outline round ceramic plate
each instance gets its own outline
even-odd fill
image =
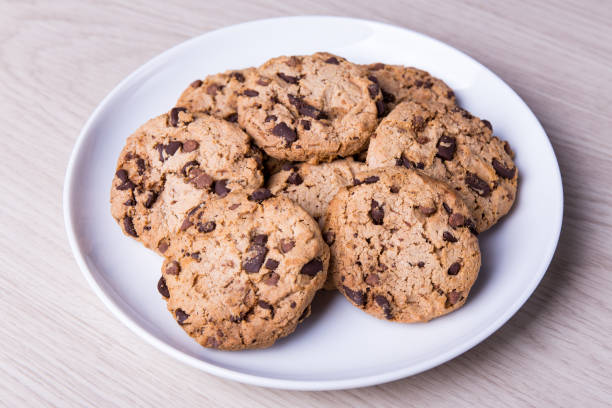
[[[292,17],[246,23],[211,32],[185,42],[167,51],[145,64],[119,84],[100,104],[82,130],[71,157],[65,181],[64,209],[67,232],[76,260],[93,289],[115,315],[142,338],[177,359],[215,375],[247,383],[278,388],[318,390],[350,388],[383,383],[415,374],[445,362],[473,347],[495,331],[515,313],[532,293],[544,274],[554,253],[561,227],[563,203],[560,173],[551,144],[534,114],[514,91],[492,72],[468,56],[438,41],[409,30],[370,21],[327,17]],[[480,236],[483,263],[479,278],[465,306],[453,313],[427,323],[406,325],[378,320],[352,306],[340,294],[320,292],[314,300],[312,314],[294,333],[266,350],[227,352],[204,349],[185,334],[168,312],[156,288],[162,259],[123,234],[110,214],[109,193],[117,158],[126,138],[143,122],[170,109],[182,91],[194,79],[225,70],[259,65],[269,58],[285,54],[309,54],[318,51],[335,53],[357,63],[379,62],[417,66],[446,81],[455,91],[461,105],[476,115],[491,121],[498,136],[509,141],[515,152],[520,177],[518,198],[511,213],[498,225]]]

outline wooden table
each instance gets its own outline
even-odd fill
[[[409,3],[356,0],[340,4],[324,1],[278,2],[255,0],[221,3],[184,1],[172,6],[169,2],[1,1],[0,8],[0,107],[2,127],[0,155],[0,231],[0,295],[0,404],[8,407],[27,406],[271,406],[419,406],[451,407],[476,406],[609,406],[612,402],[612,27],[612,4],[602,1],[500,3],[414,1]],[[150,58],[179,42],[213,29],[245,21],[294,14],[347,15],[392,23],[428,34],[470,54],[496,72],[516,90],[538,116],[551,139],[561,167],[565,192],[565,219],[557,254],[542,283],[524,307],[501,329],[477,347],[446,364],[411,378],[371,388],[333,392],[293,392],[256,388],[216,378],[178,362],[142,341],[112,316],[86,284],[68,247],[62,216],[62,186],[67,162],[79,130],[98,103],[119,81]]]

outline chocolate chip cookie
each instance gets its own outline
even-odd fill
[[[269,347],[278,339],[292,333],[296,327],[310,312],[310,304],[316,292],[325,282],[329,260],[329,249],[323,241],[317,224],[304,210],[285,197],[274,197],[268,190],[259,189],[249,194],[233,193],[190,211],[184,222],[187,227],[176,236],[177,243],[164,263],[158,289],[167,302],[168,309],[182,328],[202,346],[226,350],[233,350]]]
[[[206,113],[215,117],[232,122],[237,122],[238,118],[237,113],[237,99],[244,87],[245,78],[253,68],[249,68],[242,70],[232,70],[208,76],[202,80],[199,79],[192,82],[184,91],[175,105],[179,107],[184,107],[189,111]]]
[[[428,175],[448,182],[461,196],[469,208],[475,223],[474,228],[480,232],[489,228],[510,210],[516,197],[518,174],[509,145],[493,135],[490,122],[477,118],[465,110],[456,106],[434,103],[403,102],[398,105],[380,124],[370,141],[367,157],[367,163],[370,168],[389,166],[393,165],[423,170]]]
[[[329,205],[324,233],[331,248],[330,274],[338,289],[354,305],[379,318],[399,322],[423,322],[455,310],[463,305],[477,277],[481,262],[478,240],[469,228],[469,209],[451,187],[418,171],[395,167],[386,167],[358,174],[359,179],[368,181],[355,186],[341,188]]]
[[[339,156],[345,157],[361,151],[377,124],[379,110],[383,111],[382,96],[378,85],[369,78],[365,69],[349,62],[343,58],[326,53],[317,53],[309,56],[285,56],[271,59],[247,75],[244,89],[238,99],[238,119],[240,124],[254,139],[257,144],[269,155],[279,159],[310,162],[329,161]]]
[[[376,63],[365,66],[369,73],[370,79],[374,80],[380,86],[383,98],[386,113],[388,113],[399,103],[403,101],[430,102],[437,102],[453,106],[456,105],[456,99],[453,91],[441,80],[432,76],[427,72],[413,67],[409,67],[398,65],[388,65],[381,63]]]
[[[147,247],[163,254],[168,250],[173,235],[179,230],[187,212],[196,205],[211,198],[225,196],[231,191],[256,189],[262,185],[261,154],[251,146],[251,138],[235,124],[204,114],[193,114],[182,108],[174,108],[168,113],[149,120],[128,138],[118,160],[117,167],[111,190],[111,213],[126,234],[140,241]]]

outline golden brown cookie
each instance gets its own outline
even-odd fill
[[[376,317],[398,322],[418,322],[427,321],[455,310],[463,305],[478,275],[481,262],[478,240],[466,225],[470,211],[451,187],[420,172],[399,167],[388,167],[369,171],[356,175],[363,182],[355,186],[342,188],[329,205],[324,233],[331,250],[330,274],[339,291],[356,306]]]
[[[162,254],[169,248],[173,235],[182,228],[182,223],[187,212],[200,203],[216,196],[223,196],[232,191],[256,189],[264,183],[261,169],[261,155],[257,149],[253,149],[250,137],[235,124],[204,114],[192,114],[181,108],[174,108],[171,112],[149,120],[128,138],[118,160],[117,167],[111,190],[111,213],[126,234],[142,242],[145,246]]]
[[[507,143],[493,136],[491,124],[472,115],[465,110],[455,106],[436,103],[403,102],[396,107],[380,124],[370,141],[366,164],[371,168],[390,166],[394,165],[420,169],[430,176],[446,181],[458,192],[469,208],[475,223],[475,229],[480,232],[489,228],[510,210],[516,197],[518,173],[512,157],[512,152]]]
[[[311,55],[273,58],[248,75],[241,95],[238,99],[238,119],[240,124],[267,154],[278,159],[310,162],[329,161],[339,156],[346,157],[362,150],[377,124],[378,108],[382,109],[382,95],[377,84],[370,80],[365,69],[349,62],[343,58],[326,53],[318,53]]]
[[[278,339],[292,333],[299,322],[309,315],[312,298],[325,282],[329,260],[329,249],[323,241],[317,224],[304,210],[285,197],[273,197],[266,189],[259,189],[249,195],[242,193],[232,193],[223,198],[215,199],[191,212],[184,221],[189,226],[177,235],[176,243],[164,263],[158,289],[167,302],[168,309],[184,330],[204,347],[231,350],[269,347]]]

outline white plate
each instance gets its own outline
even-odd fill
[[[517,94],[497,76],[468,56],[442,43],[415,32],[375,22],[335,17],[292,17],[250,22],[208,33],[180,44],[148,62],[124,80],[103,100],[83,128],[70,159],[65,182],[64,213],[69,240],[78,263],[89,283],[110,310],[124,323],[147,341],[175,358],[215,375],[247,383],[278,388],[318,390],[350,388],[378,384],[415,374],[445,362],[476,345],[504,324],[528,298],[543,276],[554,253],[561,227],[563,204],[561,179],[554,152],[544,131],[535,116]],[[496,134],[509,141],[515,152],[520,179],[518,199],[511,214],[492,230],[480,235],[483,263],[479,278],[466,305],[454,313],[424,324],[405,325],[378,320],[353,307],[339,293],[319,293],[314,302],[312,315],[293,334],[266,350],[235,352],[214,351],[202,348],[183,332],[168,312],[156,289],[162,259],[122,234],[109,212],[109,192],[117,158],[127,136],[148,119],[169,110],[184,88],[193,80],[215,72],[261,64],[269,58],[283,54],[309,54],[317,51],[330,51],[358,63],[382,62],[418,66],[445,80],[455,91],[462,106],[493,123]]]

